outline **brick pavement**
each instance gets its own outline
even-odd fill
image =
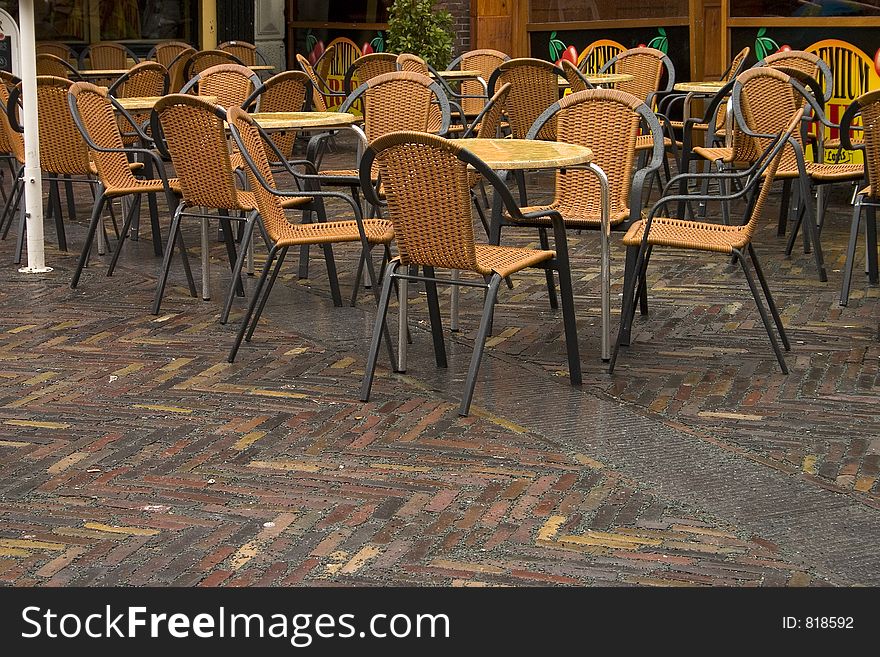
[[[124,253],[113,279],[91,267],[76,292],[67,287],[76,257],[48,248],[52,274],[33,278],[4,265],[0,325],[0,581],[13,584],[258,585],[268,584],[779,585],[877,583],[870,556],[851,564],[842,555],[876,542],[878,422],[871,410],[876,397],[878,290],[858,280],[850,306],[842,312],[835,304],[846,215],[831,218],[824,234],[831,281],[817,284],[802,253],[787,262],[768,222],[757,241],[793,340],[789,377],[780,375],[747,292],[723,260],[659,255],[651,265],[651,316],[637,319],[633,343],[610,378],[598,360],[597,241],[588,233],[572,239],[585,386],[573,391],[566,383],[558,317],[547,309],[540,276],[518,276],[513,291],[504,290],[470,419],[455,414],[476,320],[476,294],[463,294],[463,332],[450,338],[450,371],[435,371],[419,293],[413,291],[414,342],[407,375],[379,374],[370,404],[356,402],[372,311],[368,298],[357,308],[332,308],[321,261],[314,262],[309,281],[297,281],[293,265],[286,268],[253,343],[244,346],[234,366],[223,360],[236,328],[217,324],[218,303],[188,298],[176,275],[158,319],[147,312],[158,266],[145,239]],[[356,251],[337,250],[343,285],[350,284]],[[686,463],[714,467],[685,491]],[[68,230],[73,249],[82,243],[82,221]],[[745,489],[764,490],[773,507],[765,507]],[[0,261],[9,262],[13,243],[0,241]],[[222,290],[227,280],[218,265],[214,290]],[[198,243],[195,226],[187,226],[190,246]],[[848,533],[861,519],[862,538]],[[811,511],[802,526],[790,519]]]

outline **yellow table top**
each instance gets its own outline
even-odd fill
[[[718,81],[705,81],[703,82],[684,82],[676,83],[673,88],[676,91],[690,93],[701,93],[714,94],[726,84],[726,82]]]
[[[584,75],[590,84],[597,85],[609,84],[633,80],[635,75],[623,73],[604,73],[602,74],[592,74]],[[570,86],[568,81],[565,77],[559,76],[559,86]]]
[[[493,169],[522,169],[563,167],[590,163],[593,156],[591,149],[580,145],[549,141],[516,139],[489,139],[470,138],[455,140],[455,144],[460,145],[471,152]]]
[[[478,70],[443,70],[438,72],[439,76],[446,80],[458,80],[475,79],[482,76],[482,72]]]
[[[268,112],[264,113],[255,113],[250,116],[264,129],[324,128],[344,127],[355,124],[357,117],[351,113],[334,112]]]
[[[152,109],[159,100],[164,97],[158,96],[152,96],[148,97],[140,97],[118,98],[117,101],[124,109],[132,111],[135,110],[145,110]],[[216,96],[197,96],[201,99],[211,103],[216,103],[218,99]]]
[[[91,69],[77,71],[81,77],[118,77],[128,72],[129,69]]]
[[[248,68],[254,71],[271,71],[275,69],[275,67],[271,65],[248,65]]]

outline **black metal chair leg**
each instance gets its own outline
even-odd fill
[[[553,270],[549,268],[545,270],[545,274],[548,293],[550,306],[553,310],[558,308],[558,301],[556,293]],[[539,228],[539,236],[540,248],[544,250],[550,250],[550,246],[546,229],[542,228]]]
[[[447,368],[447,360],[438,295],[436,283],[432,281],[425,280],[426,293],[435,355],[435,360],[438,367]],[[423,266],[423,270],[426,276],[434,279],[435,275],[434,267]]]
[[[569,366],[570,381],[572,385],[582,385],[582,376],[576,322],[567,239],[564,226],[554,225],[554,241],[556,249],[556,257],[563,314],[563,322],[566,344],[566,349]]]
[[[866,233],[867,241],[867,258],[869,281],[872,284],[878,284],[878,267],[877,244],[876,209],[874,205],[867,205],[867,212]]]
[[[632,246],[627,246],[626,265],[620,326],[609,364],[608,374],[613,373],[620,347],[629,344],[633,317],[635,312],[636,291],[636,285],[646,270],[647,256],[647,245],[643,244],[637,249]]]
[[[240,280],[240,273],[243,267],[251,241],[253,238],[253,231],[256,220],[256,213],[251,213],[248,219],[243,225],[243,230],[241,234],[238,256],[232,271],[233,281]],[[226,324],[230,313],[233,300],[236,295],[236,286],[230,284],[226,297],[223,310],[220,319],[220,324]]]
[[[162,270],[157,285],[152,308],[152,314],[158,315],[169,273],[174,250],[180,228],[181,214],[184,208],[183,202],[177,208],[174,213],[169,233],[169,237],[165,247],[165,251],[162,266]]]
[[[71,221],[75,220],[77,216],[77,212],[72,179],[70,175],[66,174],[64,177],[65,194],[68,208],[68,219]]]
[[[741,265],[749,286],[751,292],[759,311],[762,320],[781,369],[784,374],[788,374],[788,369],[782,352],[778,342],[770,319],[768,316],[753,277],[750,272],[744,255],[739,250],[734,250]]]
[[[777,236],[781,237],[785,235],[787,227],[788,218],[792,184],[792,179],[784,179],[783,184],[780,209],[777,228]]]
[[[222,208],[219,212],[219,221],[223,234],[231,271],[232,273],[232,282],[236,295],[244,297],[244,292],[243,283],[235,268],[235,264],[238,259],[238,255],[236,251],[235,241],[228,211]]]
[[[365,265],[366,253],[362,248],[355,273],[355,280],[353,285],[350,303],[350,307],[355,307],[357,301],[362,274],[363,269]]]
[[[23,183],[20,178],[16,178],[13,184],[13,188],[4,207],[2,218],[0,218],[0,225],[4,225],[4,227],[1,239],[6,239],[10,228],[12,226],[15,210],[21,202],[21,197],[23,193]]]
[[[785,351],[790,351],[791,347],[781,318],[765,277],[762,267],[752,244],[748,244],[748,251],[759,282],[761,286],[770,311],[775,323]]]
[[[245,341],[250,342],[275,283],[287,253],[288,247],[284,247],[279,250],[275,265],[271,275],[266,283],[261,297],[255,311],[249,327],[245,336]]]
[[[459,415],[464,417],[468,415],[475,387],[477,375],[485,346],[486,339],[488,335],[492,321],[498,288],[502,279],[498,274],[493,274],[488,284],[479,331],[477,335],[465,385],[465,389],[459,410]]]
[[[108,277],[112,276],[126,239],[135,214],[135,208],[140,204],[140,194],[136,194],[132,200],[131,204],[125,218],[119,240],[110,262],[107,273]]]
[[[24,190],[24,185],[22,185],[22,192],[19,204],[19,229],[16,242],[16,255],[14,260],[14,264],[20,264],[22,259],[26,229],[27,218],[26,205],[26,197],[27,193]]]
[[[71,281],[71,288],[76,289],[83,269],[88,259],[91,248],[104,206],[107,200],[103,193],[103,188],[95,201],[92,212],[89,226],[84,245],[75,271]]]
[[[66,252],[68,249],[66,238],[65,228],[62,214],[60,196],[60,188],[57,180],[53,180],[50,184],[49,200],[52,210],[53,217],[55,225],[59,249]]]
[[[246,312],[242,319],[235,341],[229,352],[227,359],[230,363],[234,362],[235,357],[250,323],[250,321],[256,307],[273,264],[276,258],[277,252],[273,246],[268,255],[250,301]]]
[[[849,298],[853,271],[859,233],[860,231],[862,203],[860,196],[854,206],[845,264],[843,274],[839,305],[846,306]]]
[[[377,306],[377,313],[369,348],[361,389],[360,400],[365,402],[369,400],[373,380],[381,341],[384,333],[386,341],[391,342],[388,333],[386,318],[390,299],[392,277],[399,265],[399,261],[390,261],[386,267],[383,277],[382,287]],[[391,362],[396,365],[395,360],[392,355]]]
[[[154,193],[147,194],[148,210],[150,215],[151,231],[153,242],[153,247],[154,253],[157,257],[163,255],[163,248],[161,235],[161,231],[159,223],[157,202]]]
[[[331,244],[321,244],[327,270],[332,300],[335,307],[340,307],[343,305],[336,266]]]

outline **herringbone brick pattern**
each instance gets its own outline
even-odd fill
[[[481,395],[501,394],[522,382],[492,380],[493,361],[522,363],[532,378],[534,394],[521,400],[523,416],[568,388],[559,316],[548,309],[542,275],[517,275],[513,290],[503,290],[472,417],[458,418],[457,403],[477,318],[480,293],[464,291],[461,335],[450,338],[451,372],[434,372],[422,293],[412,291],[414,342],[406,376],[379,370],[371,403],[356,401],[373,311],[367,292],[357,309],[332,307],[321,260],[312,263],[310,280],[298,282],[290,262],[255,337],[232,366],[224,359],[237,327],[218,325],[219,302],[188,298],[177,270],[159,317],[148,314],[158,263],[144,238],[124,253],[115,277],[106,279],[98,257],[75,292],[67,287],[76,256],[48,248],[52,274],[26,277],[7,264],[0,268],[0,473],[0,582],[18,585],[273,585],[317,584],[516,585],[793,585],[838,583],[791,546],[783,546],[696,506],[682,505],[597,459],[588,447],[525,428],[519,418],[494,415],[481,406]],[[786,262],[768,223],[757,242],[794,342],[788,378],[779,373],[747,291],[726,261],[658,253],[651,263],[651,315],[636,320],[633,345],[622,354],[617,374],[609,378],[598,358],[598,248],[594,234],[571,236],[585,381],[583,393],[618,402],[654,420],[744,453],[752,467],[782,469],[876,507],[879,442],[876,413],[878,289],[858,284],[848,309],[836,307],[836,277],[818,284],[803,253]],[[824,235],[830,269],[840,269],[843,222],[835,215]],[[357,253],[351,247],[336,252],[344,287],[350,284]],[[222,245],[215,245],[215,291],[226,286]],[[83,223],[68,223],[73,250],[81,244]],[[9,263],[13,244],[0,242],[0,261]],[[526,245],[537,240],[510,232],[509,242]],[[188,245],[198,244],[197,227],[187,226]],[[619,290],[621,253],[615,250],[615,282]]]

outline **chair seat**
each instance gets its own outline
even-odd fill
[[[809,177],[816,182],[836,182],[853,181],[858,180],[864,177],[864,166],[861,164],[831,164],[811,162],[806,162],[806,170]],[[776,178],[782,179],[791,178],[797,178],[799,175],[797,168],[789,169],[783,169],[780,167],[776,174]]]
[[[351,220],[345,221],[332,221],[303,224],[289,224],[281,229],[281,234],[277,242],[277,246],[284,247],[299,245],[304,245],[360,241],[360,235],[356,222]],[[374,244],[389,244],[394,238],[393,223],[389,220],[379,219],[368,219],[363,222],[368,241]]]
[[[551,251],[484,244],[475,244],[476,260],[481,273],[487,274],[493,272],[505,277],[531,266],[553,259],[556,251]]]
[[[602,225],[599,208],[567,207],[558,203],[546,206],[531,206],[522,208],[522,213],[529,213],[537,211],[556,210],[562,215],[563,221],[567,226],[575,228],[598,228]],[[610,226],[616,226],[624,222],[630,215],[630,208],[622,208],[611,213]],[[547,216],[527,220],[529,225],[551,226],[552,222]],[[505,220],[515,223],[519,223],[516,218],[505,214]]]
[[[732,163],[733,153],[733,149],[729,147],[693,147],[693,153],[711,162],[721,161],[725,163]]]
[[[237,195],[242,207],[237,209],[246,212],[250,212],[257,208],[256,201],[253,192],[238,190]],[[301,207],[309,203],[313,200],[308,197],[279,197],[281,204],[284,209],[293,209]]]
[[[647,242],[652,245],[660,245],[695,250],[725,253],[731,253],[733,249],[741,249],[749,243],[750,238],[742,226],[733,226],[661,217],[655,217],[651,225]],[[641,220],[630,227],[623,239],[625,246],[640,246],[647,220]]]
[[[822,143],[827,152],[827,150],[836,150],[841,148],[842,144],[840,138],[835,138],[833,139],[827,139]],[[864,139],[861,137],[854,137],[850,139],[853,146],[864,146]]]
[[[134,185],[123,187],[107,187],[105,193],[107,196],[112,197],[131,194],[154,193],[159,193],[164,192],[164,186],[161,179],[149,179],[145,180],[136,180]],[[168,181],[172,192],[179,194],[181,189],[178,178],[169,178]]]
[[[635,148],[637,151],[642,150],[648,150],[653,148],[653,135],[641,135],[636,138],[636,144]],[[671,139],[667,137],[663,138],[664,147],[671,147],[672,143]]]

